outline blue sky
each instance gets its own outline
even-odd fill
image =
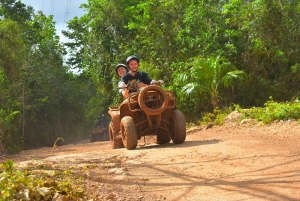
[[[85,9],[79,8],[81,4],[85,3],[89,0],[19,0],[23,3],[28,6],[32,6],[35,11],[36,12],[40,10],[47,16],[49,15],[53,15],[54,16],[54,20],[56,23],[56,28],[57,34],[60,38],[62,42],[68,40],[62,36],[61,31],[66,29],[66,22],[72,19],[76,16],[80,17],[81,16],[85,13]]]

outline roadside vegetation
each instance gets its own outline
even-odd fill
[[[188,125],[191,126],[201,125],[205,125],[213,121],[216,125],[223,125],[225,117],[227,117],[231,112],[235,111],[240,113],[243,115],[240,121],[247,119],[251,119],[257,122],[262,122],[266,124],[276,121],[286,121],[291,120],[300,122],[300,102],[298,98],[296,98],[291,102],[276,102],[270,97],[269,101],[266,102],[263,107],[254,107],[242,109],[239,105],[234,105],[223,110],[218,109],[220,108],[215,108],[213,112],[204,113],[204,114],[201,120],[193,122],[192,120]]]
[[[300,122],[300,102],[298,98],[297,98],[292,102],[286,102],[282,103],[276,102],[271,98],[270,100],[265,103],[265,107],[254,107],[247,109],[242,109],[238,106],[236,106],[236,110],[242,113],[243,114],[243,118],[250,118],[255,119],[258,123],[258,121],[262,121],[263,123],[267,124],[274,121],[279,120],[285,121],[290,120],[295,120],[299,122]]]
[[[58,165],[54,166],[40,164],[40,165],[33,164],[29,165],[25,168],[15,168],[12,160],[8,160],[0,165],[0,201],[21,200],[40,200],[49,201],[54,199],[57,200],[87,200],[92,197],[88,195],[85,186],[85,178],[88,176],[84,173],[90,168],[86,167],[79,168],[73,167],[61,169]],[[78,172],[82,172],[81,176]]]
[[[66,168],[59,165],[60,164],[54,165],[36,164],[34,159],[31,164],[27,165],[26,168],[15,167],[12,160],[9,159],[1,164],[0,165],[0,201],[16,200],[52,200],[52,198],[66,200],[84,200],[95,199],[88,189],[89,188],[86,182],[89,176],[89,171],[94,168],[91,165],[82,167],[73,166]],[[290,120],[295,120],[300,122],[300,102],[297,97],[293,102],[285,102],[281,103],[275,102],[270,96],[270,100],[266,102],[264,107],[255,107],[248,109],[242,109],[239,105],[235,105],[231,108],[227,108],[226,110],[221,110],[216,107],[212,113],[205,113],[200,121],[190,121],[187,126],[190,127],[208,124],[210,122],[214,122],[218,125],[222,125],[224,122],[224,118],[228,116],[231,112],[236,111],[243,114],[242,120],[251,118],[258,122],[262,122],[266,124],[277,120],[281,120],[285,121]]]
[[[163,1],[151,0],[147,1],[127,0],[90,0],[81,6],[87,14],[69,20],[63,34],[69,41],[63,44],[56,33],[53,16],[47,16],[17,0],[0,0],[0,124],[1,142],[8,153],[14,153],[26,149],[45,146],[52,146],[58,138],[63,138],[65,144],[88,137],[98,115],[107,112],[109,106],[118,104],[123,100],[118,94],[117,85],[118,79],[114,72],[115,64],[124,63],[129,54],[140,57],[140,69],[147,72],[153,79],[161,79],[165,81],[163,88],[171,90],[175,93],[178,109],[183,112],[188,120],[192,122],[200,121],[207,122],[212,120],[221,123],[225,113],[236,110],[243,112],[245,118],[251,118],[267,123],[276,119],[286,120],[292,118],[298,119],[298,99],[300,95],[300,42],[300,3],[296,1],[267,1],[263,0],[247,1],[242,0],[228,1],[197,1],[181,0]]]
[[[186,116],[189,126],[206,124],[211,121],[221,125],[227,115],[234,111],[242,113],[244,119],[250,118],[266,124],[276,120],[300,120],[300,42],[300,2],[284,0],[278,1],[256,0],[215,1],[211,0],[201,1],[178,0],[164,1],[150,0],[146,1],[128,0],[90,0],[81,7],[86,10],[86,14],[80,18],[76,17],[67,22],[67,29],[62,32],[71,42],[61,43],[55,29],[55,23],[52,16],[47,16],[17,0],[0,0],[0,147],[0,153],[15,153],[25,149],[54,145],[57,139],[64,139],[65,143],[87,138],[98,115],[107,112],[109,106],[119,104],[122,99],[118,95],[117,85],[118,79],[114,73],[115,64],[124,63],[128,55],[137,55],[141,61],[141,70],[146,71],[153,79],[162,79],[166,83],[163,87],[173,91],[177,98],[177,106]],[[64,171],[56,167],[39,167],[41,171],[37,173],[27,169],[23,170],[14,167],[13,161],[9,160],[0,165],[0,200],[50,200],[58,192],[76,200],[87,200],[84,188],[84,175],[74,175],[72,169]],[[45,169],[53,171],[52,177],[45,173]]]

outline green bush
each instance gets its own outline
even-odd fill
[[[224,110],[222,110],[217,107],[216,107],[212,113],[206,113],[204,114],[201,122],[204,124],[206,124],[210,122],[214,122],[218,125],[222,125],[224,122],[224,118],[229,115],[232,111],[232,109],[231,107],[227,108]]]
[[[266,106],[264,107],[254,107],[246,110],[242,109],[237,105],[235,105],[235,110],[240,112],[244,114],[244,118],[252,118],[258,121],[263,121],[261,122],[267,123],[266,124],[276,120],[299,120],[300,118],[300,102],[298,98],[294,99],[296,100],[292,102],[282,102],[284,103],[275,102],[271,96],[268,101],[264,104]]]
[[[41,165],[35,166],[42,171],[38,171],[33,172],[30,167],[24,170],[16,169],[12,160],[8,160],[0,165],[0,201],[21,200],[51,200],[57,192],[58,193],[66,196],[75,200],[80,200],[86,196],[83,190],[83,184],[81,180],[74,176],[72,170],[66,171],[59,170],[55,170],[51,176],[43,171],[41,170],[48,170],[54,169],[49,166]]]
[[[276,120],[298,120],[300,123],[300,102],[297,97],[293,102],[275,102],[271,96],[268,101],[264,105],[266,107],[253,107],[249,109],[244,109],[237,105],[233,105],[234,109],[231,107],[224,109],[226,110],[221,110],[217,108],[211,113],[205,113],[202,118],[200,124],[206,124],[210,122],[214,122],[218,125],[222,125],[224,122],[224,118],[230,114],[233,110],[239,112],[243,114],[243,119],[250,119],[248,118],[254,119],[257,121],[261,121],[266,124],[267,124]]]

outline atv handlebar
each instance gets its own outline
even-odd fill
[[[129,80],[129,83],[123,87],[117,87],[120,89],[138,89],[142,87],[138,87],[138,83],[136,82],[130,82]],[[154,81],[156,80],[152,80],[150,84],[151,85],[155,85],[159,86],[165,83],[163,82],[165,81],[160,80]]]

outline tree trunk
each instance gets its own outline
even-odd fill
[[[214,109],[218,107],[219,105],[218,106],[219,102],[218,97],[218,92],[213,90],[212,92],[211,90],[211,102],[214,108]]]
[[[0,155],[2,156],[6,156],[7,154],[7,153],[4,147],[2,141],[2,137],[3,139],[4,133],[3,131],[0,127]]]

